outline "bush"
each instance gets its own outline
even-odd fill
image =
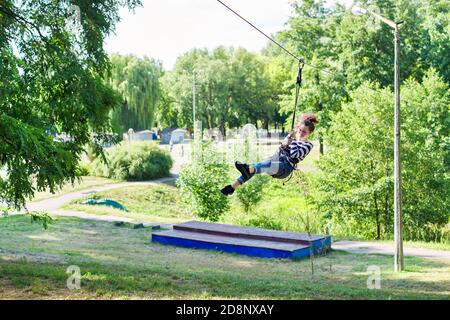
[[[221,160],[216,150],[212,147],[210,142],[206,142],[201,145],[202,151],[202,157],[183,167],[180,173],[179,178],[176,183],[181,189],[183,201],[188,205],[190,210],[202,219],[209,220],[214,222],[219,220],[220,216],[229,209],[229,200],[219,191],[228,181],[228,165]]]
[[[140,181],[164,177],[169,175],[173,163],[169,153],[159,148],[155,143],[141,142],[122,142],[107,151],[106,156],[109,164],[107,165],[99,159],[94,160],[91,167],[91,175],[106,177],[121,180],[135,180]]]
[[[261,214],[250,218],[248,224],[255,227],[274,230],[283,230],[283,227],[282,222],[276,220],[274,217],[263,214]]]
[[[257,204],[261,201],[263,193],[263,187],[269,182],[270,176],[257,174],[250,180],[241,186],[236,192],[237,198],[242,206],[245,212],[248,213],[253,212]]]
[[[87,176],[91,173],[90,172],[88,165],[84,164],[80,164],[79,167],[79,174],[82,176]]]

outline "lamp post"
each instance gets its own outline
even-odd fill
[[[387,24],[394,29],[395,57],[394,78],[395,95],[394,118],[394,199],[394,238],[395,242],[394,265],[394,270],[397,272],[403,270],[404,266],[403,251],[402,222],[401,191],[401,169],[400,146],[400,38],[399,25],[404,22],[395,22],[369,10],[358,7],[352,7],[352,13],[356,15],[362,15],[368,13]]]

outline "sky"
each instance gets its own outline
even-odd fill
[[[120,12],[121,20],[116,27],[116,32],[105,40],[105,47],[108,53],[133,54],[141,57],[146,56],[160,60],[166,70],[172,69],[177,57],[193,48],[205,48],[212,49],[221,45],[239,47],[243,47],[250,51],[256,52],[265,47],[268,40],[263,36],[229,11],[216,0],[142,0],[143,6],[136,9],[134,13],[122,8]],[[269,35],[284,29],[291,13],[290,0],[221,0],[226,4]],[[342,3],[350,4],[352,0],[338,0]]]

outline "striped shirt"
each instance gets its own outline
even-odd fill
[[[295,168],[297,163],[305,158],[313,148],[313,144],[311,142],[307,141],[304,142],[299,140],[292,140],[290,144],[289,145],[288,152],[285,153],[286,158],[290,165]]]

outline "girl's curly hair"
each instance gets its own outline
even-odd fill
[[[311,134],[313,132],[315,128],[315,124],[318,124],[319,122],[317,115],[312,112],[302,114],[300,121],[295,126],[296,129],[302,125],[304,125],[309,128]]]

